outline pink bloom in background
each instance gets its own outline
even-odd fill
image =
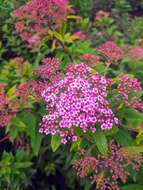
[[[41,92],[45,90],[45,89],[49,87],[49,83],[46,82],[48,81],[40,81],[36,82],[38,81],[33,81],[32,88],[32,92],[34,92],[34,96],[35,94],[36,98],[41,99]]]
[[[140,97],[138,97],[138,94],[142,92],[142,90],[141,83],[137,80],[139,79],[133,78],[131,77],[126,74],[127,75],[123,75],[119,77],[118,91],[118,92],[125,103],[126,105],[136,109],[141,109],[142,111],[143,107],[143,101],[142,103]]]
[[[74,32],[73,35],[77,36],[78,39],[82,40],[86,40],[87,38],[87,34],[81,31],[76,31],[78,32]]]
[[[27,46],[31,48],[38,45],[39,44],[41,40],[39,36],[37,35],[32,36],[29,40],[28,38],[28,41],[29,45]]]
[[[99,62],[100,58],[99,56],[92,54],[82,54],[84,55],[80,56],[81,61],[82,61],[88,65],[92,67],[94,66]]]
[[[130,51],[128,53],[129,58],[136,60],[143,60],[143,48],[139,47],[134,48],[130,49]]]
[[[94,19],[95,21],[102,20],[104,18],[106,18],[110,16],[110,13],[102,10],[99,10],[96,14]]]
[[[55,58],[46,58],[41,62],[43,63],[42,66],[40,66],[36,71],[35,69],[34,74],[38,75],[42,78],[50,80],[49,81],[49,82],[54,83],[59,80],[60,80],[61,76],[60,71],[59,73],[60,69],[60,63],[61,65],[60,61]]]
[[[31,89],[32,91],[32,82],[31,81],[27,81],[29,82],[22,83],[17,87],[16,91],[16,95],[22,99],[23,99],[23,100],[28,98],[28,96],[32,93]]]
[[[25,5],[16,10],[15,10],[13,14],[16,19],[16,29],[22,39],[23,40],[30,44],[30,48],[33,45],[37,45],[43,37],[47,35],[49,30],[51,30],[56,29],[60,27],[63,21],[65,21],[68,14],[71,10],[68,5],[68,1],[66,0],[32,0]]]
[[[49,135],[59,134],[61,137],[61,141],[64,145],[70,140],[75,141],[78,139],[74,133],[74,128],[80,127],[85,134],[89,130],[94,133],[96,130],[95,125],[97,121],[100,125],[100,128],[103,130],[111,129],[113,125],[118,123],[118,119],[114,115],[112,111],[109,107],[106,99],[107,93],[106,89],[107,85],[107,82],[105,78],[96,73],[89,77],[90,71],[89,73],[90,68],[83,64],[75,64],[77,65],[70,64],[67,69],[65,77],[58,82],[47,88],[42,92],[41,96],[45,101],[47,105],[48,114],[43,117],[41,125],[40,132]]]
[[[122,55],[122,51],[114,42],[110,41],[109,41],[105,43],[96,48],[98,52],[99,52],[105,56],[109,62],[118,61],[121,59]]]

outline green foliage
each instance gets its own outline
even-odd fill
[[[18,188],[23,187],[28,185],[27,180],[30,176],[28,175],[32,174],[32,170],[31,165],[32,167],[32,162],[29,161],[29,156],[26,152],[18,150],[17,150],[15,155],[11,154],[13,153],[4,152],[0,162],[0,187],[1,189],[10,188],[13,190],[17,190]]]
[[[143,190],[143,185],[137,184],[130,184],[132,185],[123,186],[122,189],[123,190]]]
[[[57,135],[53,135],[51,141],[51,147],[53,151],[54,152],[58,149],[61,144],[60,137]]]
[[[71,4],[72,4],[77,8],[78,14],[82,15],[84,17],[90,17],[91,15],[92,8],[93,6],[93,2],[95,1],[91,0],[86,1],[88,0],[70,0]]]

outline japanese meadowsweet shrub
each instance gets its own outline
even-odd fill
[[[76,128],[80,127],[80,128],[84,134],[88,131],[96,132],[97,128],[101,128],[101,130],[106,130],[111,129],[114,125],[118,125],[118,120],[113,112],[116,108],[111,109],[113,101],[120,106],[120,104],[124,103],[126,107],[130,107],[136,110],[142,110],[142,102],[138,93],[140,94],[142,90],[140,82],[135,78],[125,75],[120,76],[113,80],[106,77],[106,75],[102,76],[102,75],[92,70],[92,66],[98,64],[100,57],[96,55],[86,54],[80,57],[85,62],[78,64],[69,64],[65,72],[65,76],[60,74],[58,69],[61,63],[57,60],[47,58],[43,61],[44,65],[39,68],[35,73],[39,75],[43,78],[47,78],[50,82],[48,86],[42,91],[41,96],[45,101],[48,114],[43,117],[41,124],[40,133],[48,135],[53,135],[58,134],[61,138],[61,142],[64,144],[71,140],[73,141],[77,141],[78,137],[75,133]],[[106,59],[110,65],[112,62],[120,60],[122,55],[122,51],[117,46],[115,43],[109,41],[102,45],[97,48],[97,49]],[[110,97],[112,98],[108,98],[110,88]],[[52,68],[49,70],[50,66]]]
[[[41,39],[43,39],[43,37],[47,36],[50,30],[54,30],[60,27],[62,23],[62,22],[66,21],[67,16],[70,10],[67,0],[32,0],[25,5],[14,11],[13,14],[16,19],[16,31],[19,33],[22,40],[28,43],[29,47],[31,47],[40,43]]]

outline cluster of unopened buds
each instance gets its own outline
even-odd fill
[[[125,52],[124,50],[124,55],[130,59],[131,60],[137,61],[142,60],[143,60],[143,48],[141,47],[135,47],[133,48],[128,45],[127,44],[124,48]]]
[[[60,71],[60,63],[61,65],[60,61],[55,58],[46,58],[42,60],[42,64],[38,69],[33,72],[35,74],[39,76],[43,79],[47,79],[50,83],[54,83],[59,80],[60,80],[61,76]]]
[[[97,47],[96,50],[104,56],[106,57],[104,58],[106,58],[109,63],[110,61],[110,63],[115,61],[115,62],[120,60],[122,56],[122,51],[115,43],[111,41],[108,41],[103,44]]]
[[[143,102],[142,102],[140,97],[142,93],[142,91],[141,82],[137,79],[130,76],[126,74],[124,75],[122,75],[118,77],[119,83],[117,89],[118,93],[120,96],[120,97],[126,105],[135,109],[143,110]]]
[[[64,78],[44,90],[41,95],[44,100],[45,100],[48,112],[48,114],[43,117],[41,124],[40,132],[47,135],[53,135],[57,134],[60,135],[62,144],[66,144],[68,140],[77,141],[77,136],[75,135],[74,130],[79,127],[80,127],[84,134],[89,130],[93,132],[93,133],[97,131],[95,126],[98,122],[100,128],[103,130],[111,129],[113,125],[118,123],[118,119],[117,119],[112,111],[109,107],[107,99],[106,100],[107,94],[107,81],[105,77],[98,74],[99,73],[90,74],[90,68],[86,65],[82,63],[80,64],[70,64],[68,67]]]
[[[40,43],[42,38],[46,35],[47,35],[49,30],[53,30],[58,28],[61,26],[62,22],[66,20],[68,14],[71,10],[68,4],[68,1],[66,0],[33,0],[24,5],[16,10],[15,10],[13,14],[16,19],[16,29],[23,41],[27,42],[29,47],[32,47]]]
[[[88,65],[88,66],[92,67],[96,66],[99,61],[100,61],[100,57],[98,55],[92,54],[82,54],[84,55],[80,56],[81,61]]]

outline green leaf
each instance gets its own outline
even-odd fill
[[[11,124],[7,127],[6,132],[7,133],[9,133],[13,140],[18,136],[19,132],[23,132],[26,131],[27,127],[21,120],[20,118],[16,117],[14,117],[11,122]]]
[[[42,140],[42,135],[37,133],[34,139],[32,139],[31,144],[31,146],[35,155],[37,156],[39,152]]]
[[[113,126],[112,129],[105,131],[105,135],[108,136],[112,136],[116,134],[119,130],[119,128],[115,126]]]
[[[71,146],[70,151],[77,151],[79,149],[81,142],[79,141],[75,141],[77,142],[73,142]]]
[[[133,125],[135,126],[133,127],[136,127],[142,124],[143,122],[143,113],[138,112],[133,110],[134,109],[126,109],[124,113],[125,115],[126,120]]]
[[[31,138],[31,140],[35,139],[36,129],[36,118],[32,113],[26,112],[27,113],[23,113],[21,117],[22,121],[26,124],[27,128],[27,132],[28,134]]]
[[[25,129],[26,129],[26,125],[24,123],[21,119],[22,118],[16,117],[15,116],[12,120],[12,124],[15,125],[20,128]]]
[[[105,136],[104,132],[99,129],[97,129],[97,131],[95,133],[87,132],[87,136],[89,140],[93,143],[95,143],[98,149],[101,154],[106,155],[107,153],[108,148],[106,136]]]
[[[106,155],[107,153],[108,148],[107,144],[107,140],[105,135],[104,132],[98,129],[95,133],[94,136],[95,134],[95,142],[97,146],[97,147],[101,154]]]
[[[23,121],[27,126],[27,134],[30,136],[31,146],[32,149],[34,154],[37,155],[38,155],[40,148],[42,140],[42,135],[40,135],[38,131],[37,124],[36,116],[29,112],[23,114],[22,113],[21,118]]]
[[[17,162],[13,164],[13,167],[17,169],[22,168],[27,168],[31,166],[32,164],[33,163],[26,161],[28,162]]]
[[[7,92],[8,93],[6,93],[9,98],[13,97],[14,95],[15,97],[16,85],[12,86]]]
[[[127,185],[120,188],[123,190],[143,190],[143,185],[137,184],[131,184],[129,185]]]
[[[114,137],[117,142],[118,143],[122,146],[132,146],[133,145],[133,141],[131,137],[132,136],[130,136],[128,131],[124,129],[119,129],[118,133],[117,134],[116,133]]]
[[[51,147],[53,152],[54,152],[58,149],[61,144],[61,140],[60,142],[61,139],[59,135],[53,135],[51,141]]]

